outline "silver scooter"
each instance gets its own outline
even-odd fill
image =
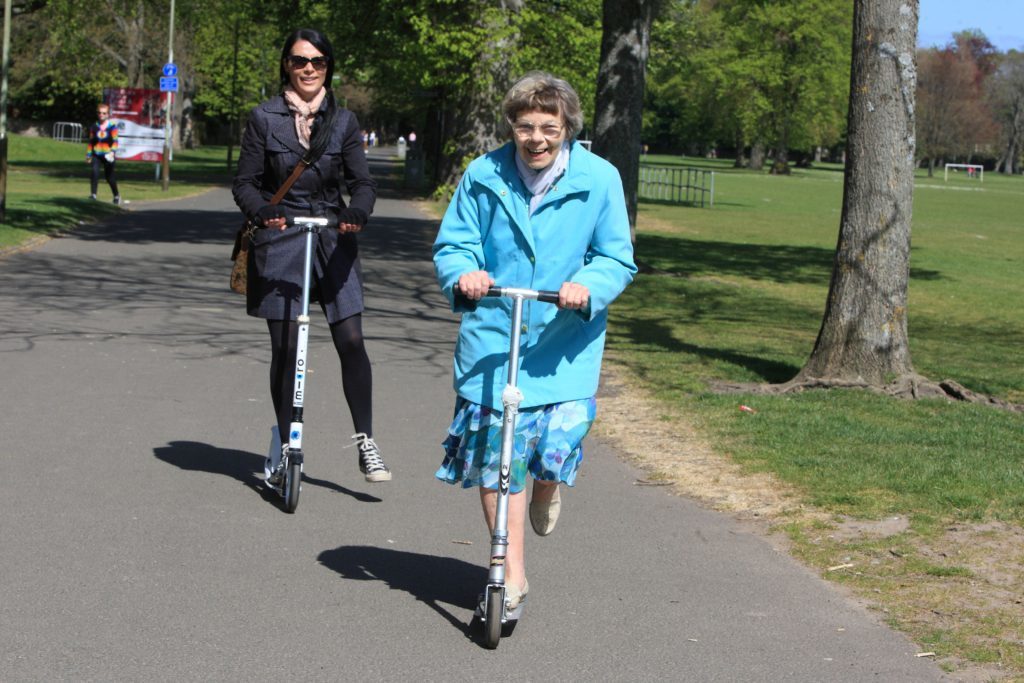
[[[524,397],[517,386],[520,350],[523,302],[527,299],[558,304],[558,292],[504,287],[491,287],[485,296],[511,298],[513,302],[507,383],[502,393],[503,414],[498,496],[491,545],[491,555],[487,585],[476,610],[474,616],[482,621],[484,629],[484,644],[492,650],[498,646],[504,625],[518,621],[522,613],[525,600],[521,601],[514,609],[509,610],[506,601],[505,576],[505,564],[508,541],[508,513],[510,473],[518,408]]]

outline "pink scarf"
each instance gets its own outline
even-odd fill
[[[301,98],[297,92],[289,85],[285,87],[283,92],[288,108],[294,113],[297,137],[299,142],[305,149],[309,149],[312,125],[326,94],[326,89],[322,87],[318,93],[311,101],[307,102]]]

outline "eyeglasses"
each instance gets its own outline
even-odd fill
[[[286,60],[289,67],[294,70],[304,69],[307,64],[312,64],[316,71],[325,71],[329,62],[328,58],[324,56],[308,57],[297,55],[287,55]]]
[[[539,129],[544,138],[549,139],[556,139],[561,133],[564,127],[554,124],[545,124],[538,126],[527,123],[516,123],[512,125],[514,133],[517,137],[525,139],[532,137],[534,130]]]

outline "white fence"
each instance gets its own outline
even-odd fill
[[[700,169],[672,166],[642,165],[639,170],[638,196],[642,198],[703,207],[714,205],[714,172]]]
[[[84,134],[83,127],[80,123],[68,122],[54,122],[52,138],[58,141],[80,143],[84,141]]]

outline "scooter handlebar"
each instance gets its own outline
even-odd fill
[[[336,226],[338,222],[332,221],[328,217],[318,216],[296,216],[287,219],[287,225],[297,227],[302,227],[312,229],[319,229],[333,225]]]
[[[560,294],[556,291],[546,290],[536,290],[520,288],[491,286],[488,290],[485,296],[490,297],[504,297],[513,298],[518,296],[524,299],[531,299],[553,304],[558,304]],[[456,283],[453,290],[456,297],[464,297]]]

